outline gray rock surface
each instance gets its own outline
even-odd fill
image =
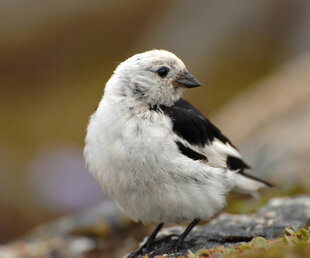
[[[75,215],[69,215],[59,219],[51,223],[44,224],[38,227],[21,239],[0,247],[0,258],[29,257],[120,257],[135,249],[135,243],[132,239],[132,235],[131,224],[123,218],[118,209],[114,204],[108,203]],[[149,255],[151,257],[157,254],[167,254],[171,256],[186,255],[188,248],[193,252],[202,248],[208,248],[220,245],[228,246],[240,242],[246,242],[255,237],[260,236],[267,239],[281,237],[286,227],[293,227],[297,229],[309,225],[310,219],[310,195],[301,195],[294,197],[272,198],[267,205],[260,209],[255,214],[243,215],[237,215],[224,213],[215,218],[205,225],[196,227],[186,240],[182,249],[176,252],[170,248],[176,237],[167,237],[182,232],[185,227],[174,227],[165,229],[161,231],[158,237],[159,242],[155,245]],[[123,251],[115,253],[108,253],[104,250],[110,248],[112,238],[117,245]],[[115,239],[115,235],[119,235],[118,242]],[[165,241],[159,241],[165,237]]]
[[[255,214],[245,215],[237,215],[224,213],[212,220],[206,225],[195,228],[188,237],[182,249],[175,253],[171,247],[176,237],[160,243],[148,254],[151,257],[158,254],[167,254],[172,257],[180,255],[186,255],[189,248],[193,253],[200,249],[206,249],[221,245],[227,246],[241,242],[247,242],[251,240],[255,237],[263,237],[267,239],[278,238],[283,235],[285,228],[290,227],[298,229],[310,224],[310,196],[304,194],[304,196],[277,198],[272,199],[266,206],[258,210]],[[180,227],[167,229],[158,236],[162,238],[172,234],[180,234],[185,228]]]

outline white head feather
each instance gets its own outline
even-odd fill
[[[163,104],[169,106],[179,99],[184,91],[184,87],[180,87],[176,81],[177,77],[186,72],[186,68],[183,62],[175,55],[169,51],[161,50],[152,50],[146,52],[134,55],[123,62],[116,68],[112,76],[106,85],[105,92],[106,95],[120,96],[128,98],[132,97],[137,101],[142,101],[151,106]],[[166,76],[162,77],[158,74],[158,70],[162,68],[167,68],[168,72]]]

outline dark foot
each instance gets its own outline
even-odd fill
[[[155,240],[156,236],[161,229],[164,224],[165,223],[161,223],[157,225],[157,226],[148,238],[145,244],[140,247],[137,251],[133,252],[128,255],[128,258],[134,258],[142,255],[151,251],[152,249],[152,247],[155,242]]]
[[[176,251],[177,251],[181,248],[183,244],[185,239],[187,236],[191,231],[200,221],[200,219],[196,218],[188,225],[188,226],[175,242],[174,241],[172,249]]]

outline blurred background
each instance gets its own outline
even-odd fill
[[[103,93],[104,85],[118,63],[136,53],[156,48],[172,51],[183,60],[191,72],[203,83],[204,87],[188,91],[185,97],[195,104],[206,116],[210,117],[235,144],[239,146],[245,158],[254,168],[253,173],[283,187],[309,184],[310,146],[309,140],[310,118],[310,1],[304,0],[239,0],[151,1],[89,0],[45,1],[1,0],[0,5],[0,114],[1,118],[0,137],[0,243],[5,243],[23,234],[36,225],[68,212],[81,210],[109,199],[87,173],[82,154],[85,132],[89,116],[95,109]]]

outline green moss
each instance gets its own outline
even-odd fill
[[[274,240],[267,240],[261,237],[254,238],[253,240],[248,243],[240,243],[235,246],[228,247],[226,248],[222,246],[217,247],[206,250],[200,250],[193,254],[187,256],[191,258],[212,257],[228,258],[229,257],[255,257],[310,257],[310,229],[301,228],[298,232],[292,228],[288,228],[282,238]]]

